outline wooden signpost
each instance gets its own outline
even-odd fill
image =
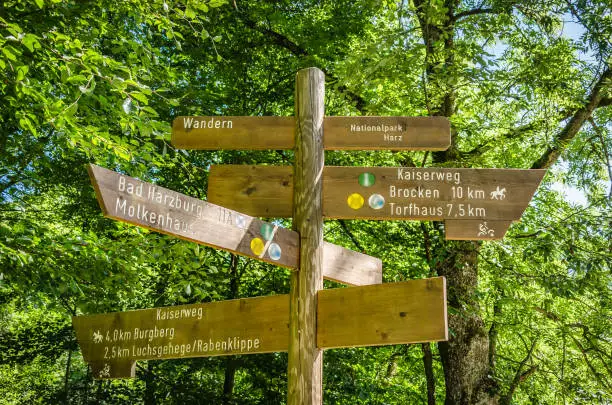
[[[519,220],[545,174],[545,170],[419,168],[407,167],[335,167],[325,166],[323,173],[323,216],[328,218],[392,220],[444,220],[446,224],[446,239],[501,239],[512,221]],[[209,201],[245,212],[254,216],[289,217],[292,211],[293,179],[291,167],[223,165],[211,167],[209,178]]]
[[[323,146],[325,150],[446,150],[450,144],[450,123],[446,117],[392,117],[357,116],[353,117],[323,117]],[[294,117],[236,117],[230,116],[216,117],[212,116],[202,117],[182,116],[175,119],[172,126],[172,144],[177,148],[206,150],[227,149],[242,150],[295,149],[294,129],[296,125]]]
[[[91,364],[96,378],[133,377],[135,361],[142,360],[288,351],[288,405],[316,405],[322,403],[322,349],[447,340],[446,283],[444,277],[378,285],[381,281],[381,261],[323,241],[322,218],[445,220],[447,239],[500,239],[512,221],[518,220],[542,178],[545,171],[478,169],[324,167],[324,149],[445,150],[450,144],[450,122],[444,117],[324,117],[324,75],[319,69],[303,69],[296,76],[295,117],[179,117],[173,122],[172,141],[175,147],[193,149],[295,149],[295,167],[217,166],[211,168],[208,197],[212,204],[93,165],[89,169],[102,210],[106,216],[199,243],[292,269],[290,295],[263,297],[72,318],[85,360]],[[251,217],[293,217],[293,231]],[[323,277],[359,287],[323,290]]]
[[[291,269],[297,269],[299,250],[297,233],[250,216],[149,183],[91,164],[88,169],[100,205],[105,216],[198,243],[222,249]],[[325,278],[353,285],[379,284],[382,280],[382,262],[376,258],[328,243],[324,243],[325,264],[323,269]]]
[[[73,317],[73,325],[85,360],[92,368],[94,377],[100,379],[134,377],[136,361],[276,352],[287,352],[289,345],[289,295],[277,295],[207,303]],[[318,294],[316,341],[317,349],[370,346],[447,340],[447,333],[444,277],[368,286],[322,290]]]

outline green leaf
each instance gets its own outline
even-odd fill
[[[44,0],[35,0],[36,5],[41,9],[44,7]]]
[[[188,7],[187,7],[185,11],[185,16],[190,19],[194,19],[196,18],[196,14],[194,10],[192,8]]]
[[[88,81],[87,77],[86,77],[82,75],[79,74],[75,75],[71,75],[67,80],[68,83],[81,83],[86,82]]]
[[[143,111],[144,111],[155,117],[158,117],[159,115],[154,109],[148,106],[144,107],[143,106]]]
[[[129,93],[131,97],[142,103],[146,105],[148,105],[148,100],[146,96],[140,92],[132,92],[130,93]]]
[[[14,53],[10,52],[12,51],[8,49],[11,47],[4,47],[3,46],[2,51],[7,58],[12,61],[17,61],[17,59]]]
[[[35,49],[39,49],[42,47],[41,46],[36,36],[32,34],[26,34],[22,41],[24,45],[30,52],[34,52]]]
[[[16,70],[17,72],[17,81],[21,81],[24,80],[29,70],[29,67],[25,65],[21,65],[23,66],[18,66]]]

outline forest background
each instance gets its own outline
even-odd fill
[[[326,152],[326,165],[545,168],[550,170],[522,218],[500,242],[445,242],[440,224],[427,222],[326,221],[325,240],[383,259],[385,283],[439,275],[447,276],[451,338],[447,343],[327,350],[324,356],[324,403],[329,404],[573,404],[609,404],[612,400],[611,272],[612,14],[607,0],[221,1],[101,1],[11,0],[0,4],[0,404],[50,403],[95,404],[280,404],[286,402],[286,353],[140,362],[135,380],[94,381],[79,351],[71,325],[73,315],[288,293],[288,271],[103,218],[85,169],[90,162],[205,200],[210,164],[292,164],[291,151],[178,151],[169,144],[171,120],[178,115],[293,115],[294,76],[300,68],[315,66],[326,72],[326,115],[448,116],[452,124],[452,145],[446,152]]]

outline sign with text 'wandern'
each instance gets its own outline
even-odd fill
[[[399,167],[341,167],[325,166],[323,174],[323,215],[327,218],[392,220],[446,220],[446,239],[501,239],[511,222],[519,220],[545,174],[545,170],[427,168]],[[223,165],[210,167],[208,200],[258,216],[286,217],[292,214],[292,167]]]
[[[95,378],[114,378],[133,377],[135,361],[275,352],[287,351],[289,342],[289,295],[278,295],[207,303],[105,314],[73,317],[73,325],[85,360],[91,365]],[[317,345],[320,349],[400,344],[447,340],[446,290],[444,277],[359,287],[322,290],[318,292],[317,329]]]
[[[450,123],[446,117],[388,117],[360,116],[358,117],[324,117],[324,149],[331,150],[446,150],[450,144]],[[173,120],[172,133],[172,143],[176,148],[191,149],[241,149],[245,150],[280,149],[294,149],[295,117],[271,117],[209,116],[205,117],[181,116]]]
[[[100,205],[105,216],[198,243],[218,248],[292,269],[296,269],[298,262],[298,233],[226,208],[204,201],[94,165],[89,165],[89,171]],[[325,242],[324,247],[325,264],[324,276],[329,279],[353,285],[380,283],[382,279],[382,262],[378,259]]]

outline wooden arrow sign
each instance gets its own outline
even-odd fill
[[[367,116],[363,117],[324,117],[324,150],[446,150],[450,144],[450,121],[444,117],[382,117]],[[182,116],[175,119],[172,126],[172,143],[175,147],[185,149],[206,149],[210,150],[225,149],[259,150],[266,149],[294,149],[295,117],[260,117],[221,116],[195,117]]]
[[[447,239],[501,239],[511,222],[519,219],[534,194],[546,171],[542,170],[419,168],[398,168],[382,167],[370,168],[325,166],[323,177],[323,216],[330,218],[392,220],[447,220]],[[223,165],[211,167],[208,194],[210,201],[247,212],[251,215],[281,217],[290,216],[292,211],[292,167]]]
[[[279,295],[208,303],[95,315],[73,317],[73,324],[84,359],[92,366],[94,378],[133,378],[135,362],[139,360],[153,360],[288,351],[289,295]],[[322,290],[318,292],[317,346],[321,349],[415,343],[419,342],[447,340],[446,290],[444,277],[359,287]]]
[[[298,233],[241,213],[204,201],[94,165],[89,165],[89,172],[99,203],[105,216],[194,242],[221,249],[295,270],[298,260]],[[325,242],[324,247],[324,276],[329,279],[353,285],[373,284],[382,282],[382,263],[379,259],[334,245]]]
[[[73,317],[73,324],[85,361],[91,364],[95,378],[112,378],[133,377],[135,360],[148,360],[286,351],[288,342],[289,295],[279,295],[217,302],[95,315]]]

